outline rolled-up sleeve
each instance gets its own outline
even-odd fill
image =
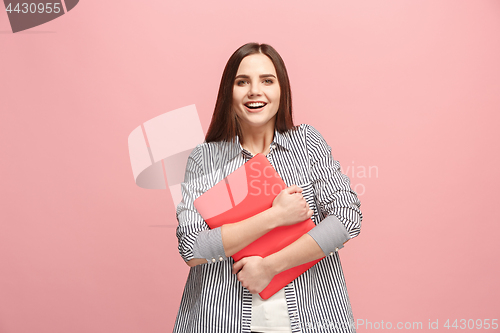
[[[313,126],[309,125],[306,128],[306,142],[310,163],[310,175],[313,185],[318,205],[321,211],[320,216],[326,217],[315,227],[309,233],[316,241],[326,255],[331,254],[335,251],[342,248],[345,241],[357,236],[360,232],[362,218],[362,214],[360,210],[360,202],[355,191],[351,190],[349,178],[341,172],[339,161],[334,160],[331,154],[331,148],[320,133]]]
[[[182,201],[177,205],[176,212],[176,216],[178,223],[176,234],[178,241],[178,247],[181,257],[187,262],[192,259],[197,258],[204,258],[209,263],[226,260],[223,247],[220,228],[211,230],[194,206],[194,200],[208,190],[209,188],[200,163],[201,159],[201,151],[198,146],[193,149],[187,160],[184,181],[181,185]]]

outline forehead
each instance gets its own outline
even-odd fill
[[[276,75],[276,71],[271,59],[264,54],[258,53],[247,56],[243,58],[238,68],[237,75],[244,74],[272,74]]]

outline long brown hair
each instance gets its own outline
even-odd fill
[[[269,57],[275,67],[280,88],[280,99],[275,124],[275,129],[281,133],[298,128],[293,124],[292,109],[292,104],[290,84],[284,61],[275,49],[267,44],[249,43],[242,46],[235,51],[229,59],[223,72],[214,111],[209,128],[205,137],[205,142],[226,141],[234,141],[236,134],[241,138],[242,132],[235,112],[232,108],[233,91],[234,81],[240,64],[243,58],[249,55],[260,53],[264,54]]]

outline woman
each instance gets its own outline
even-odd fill
[[[351,190],[348,177],[341,173],[339,163],[332,158],[331,149],[318,131],[310,125],[293,126],[290,85],[284,62],[270,45],[249,43],[235,51],[225,67],[212,120],[204,142],[196,147],[189,156],[182,190],[183,200],[177,207],[179,253],[191,268],[186,284],[173,332],[354,332],[354,322],[338,254],[344,243],[359,234],[362,217],[356,193]],[[258,153],[264,154],[288,187],[276,196],[271,208],[248,219],[210,230],[193,205],[194,200]],[[317,226],[284,249],[265,258],[248,256],[235,264],[231,256],[275,227],[300,222],[310,217]],[[324,258],[265,302],[258,295],[276,274],[292,267],[320,258]]]

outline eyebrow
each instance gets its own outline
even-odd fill
[[[270,77],[276,78],[276,76],[272,74],[263,74],[258,76],[261,78],[265,78]],[[239,78],[251,78],[248,75],[242,74],[237,76],[236,75],[235,80]]]

